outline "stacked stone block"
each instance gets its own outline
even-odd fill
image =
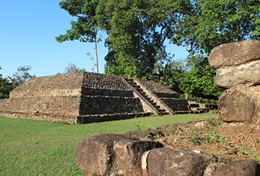
[[[214,48],[210,54],[209,59],[209,63],[212,68],[216,69],[216,76],[214,81],[217,86],[223,88],[225,91],[221,96],[218,103],[219,111],[219,118],[224,121],[229,122],[249,122],[258,121],[260,117],[260,85],[260,40],[253,40],[251,41],[242,41],[228,44],[224,44]]]

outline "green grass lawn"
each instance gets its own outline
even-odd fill
[[[124,133],[128,131],[137,130],[153,129],[160,126],[177,123],[185,123],[194,120],[200,120],[217,116],[214,114],[205,113],[207,114],[200,114],[155,116],[125,120],[107,122],[76,125],[68,125],[64,123],[54,123],[50,122],[21,119],[13,119],[2,117],[0,117],[0,135],[1,139],[0,144],[0,175],[7,176],[21,176],[25,175],[44,176],[49,176],[66,175],[70,176],[83,175],[83,171],[76,166],[75,161],[75,148],[78,142],[87,137],[104,133]]]

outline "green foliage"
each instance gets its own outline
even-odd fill
[[[204,53],[209,54],[212,49],[220,44],[244,40],[249,39],[259,39],[260,25],[259,15],[260,5],[260,1],[250,0],[246,1],[242,0],[196,0],[192,2],[192,9],[180,19],[178,24],[176,27],[176,34],[172,38],[173,43],[181,45],[187,46],[191,54],[198,53]]]
[[[61,1],[59,4],[61,8],[65,10],[72,16],[77,18],[77,20],[75,21],[71,21],[71,29],[67,30],[65,35],[60,35],[55,39],[59,42],[62,42],[70,40],[78,40],[82,42],[94,42],[95,39],[97,35],[97,23],[95,19],[94,20],[96,6],[97,4],[97,0],[89,0],[85,1],[81,0],[68,0],[64,1]]]
[[[10,91],[14,89],[15,86],[14,86],[12,82],[8,81],[10,80],[6,78],[2,78],[2,76],[0,76],[0,99],[6,98],[10,97],[9,96]]]
[[[0,75],[0,99],[6,98],[10,97],[9,96],[10,91],[14,89],[15,87],[12,82],[9,82],[11,81],[7,78],[3,78],[1,74]],[[0,66],[0,70],[2,69]]]
[[[174,60],[170,62],[161,67],[158,72],[158,76],[153,80],[178,92],[183,92],[183,90],[181,90],[179,86],[184,74],[186,71],[186,66],[184,61],[178,61]]]
[[[162,64],[169,59],[171,59],[166,52],[164,44],[165,40],[170,38],[174,32],[172,26],[176,24],[177,20],[188,7],[189,1],[175,1],[171,0],[163,1],[155,1],[151,0],[145,1],[119,1],[112,0],[108,1],[103,1],[103,3],[99,3],[98,14],[99,24],[109,31],[109,35],[106,42],[110,49],[111,54],[106,57],[107,64],[106,67],[106,73],[119,74],[123,76],[137,77],[143,79],[153,79]],[[107,23],[103,23],[104,17]]]
[[[99,30],[108,33],[104,43],[108,48],[108,53],[105,58],[106,62],[105,69],[105,73],[156,81],[161,83],[182,93],[187,93],[193,96],[211,99],[217,99],[222,91],[214,86],[213,81],[215,73],[209,66],[206,59],[213,48],[221,44],[226,43],[250,39],[260,39],[260,22],[259,17],[260,5],[260,1],[248,0],[249,1],[237,0],[197,0],[193,1],[185,0],[169,0],[163,1],[153,0],[141,1],[133,0],[129,1],[125,0],[88,0],[84,1],[80,0],[65,0],[60,3],[60,7],[65,10],[71,15],[78,19],[72,22],[72,27],[67,33],[56,38],[60,42],[68,40],[79,40],[83,42],[93,42]],[[179,61],[172,61],[173,57],[167,53],[164,43],[169,38],[173,44],[185,46],[190,53],[186,67],[180,69],[175,67]]]
[[[218,110],[214,109],[215,110],[209,110],[209,113],[214,114],[218,114]]]
[[[190,57],[184,61],[178,60],[180,61],[173,61],[166,64],[160,68],[157,75],[153,80],[162,84],[174,90],[183,94],[180,98],[185,99],[186,97],[185,93],[188,93],[188,99],[192,101],[196,101],[200,103],[209,103],[214,100],[218,99],[221,94],[221,90],[214,85],[214,80],[215,72],[209,65],[207,59],[201,55],[195,55],[197,56]]]
[[[139,122],[136,118],[136,121],[133,122],[135,126],[136,126],[138,131],[139,131],[140,134],[142,130],[141,131],[140,122],[140,120]]]
[[[214,85],[214,81],[215,71],[209,66],[207,58],[206,59],[205,57],[203,61],[199,63],[195,63],[195,66],[190,70],[184,73],[182,78],[180,81],[180,89],[184,92],[196,97],[200,97],[210,99],[218,99],[221,94],[221,90]],[[201,58],[195,60],[202,60],[201,57],[203,56],[197,56]]]
[[[228,142],[226,138],[218,132],[218,127],[221,123],[221,121],[215,119],[211,119],[209,120],[208,120],[206,125],[207,125],[206,129],[200,129],[195,127],[190,130],[187,135],[188,135],[188,139],[191,140],[189,141],[196,145],[201,145],[219,143],[226,144],[228,150]]]

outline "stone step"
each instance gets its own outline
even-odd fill
[[[192,111],[186,110],[179,110],[177,111],[173,111],[177,114],[188,114]]]
[[[139,85],[136,84],[138,83],[135,83],[133,79],[129,80],[131,79],[126,79],[128,83],[136,89],[150,104],[151,102],[151,104],[154,108],[158,110],[161,115],[170,114],[164,109],[160,109],[161,107],[152,99],[147,95]]]

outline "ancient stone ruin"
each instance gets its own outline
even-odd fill
[[[54,121],[66,121],[70,123],[82,123],[103,121],[128,118],[153,114],[160,115],[165,114],[186,113],[190,112],[187,100],[181,100],[178,93],[156,83],[148,81],[143,81],[136,79],[126,79],[119,76],[115,76],[85,72],[79,72],[81,73],[60,74],[49,76],[34,78],[13,90],[10,94],[10,98],[6,99],[0,100],[0,114],[9,117],[24,117],[34,119],[40,119]]]
[[[147,140],[142,140],[125,135],[115,134],[100,134],[102,135],[93,136],[83,140],[76,146],[76,163],[84,172],[84,176],[165,176],[224,176],[222,175],[231,176],[260,176],[260,165],[255,161],[250,159],[233,161],[217,168],[213,165],[210,165],[211,161],[210,156],[203,154],[195,150],[187,150],[181,149],[165,148],[161,143]]]
[[[253,41],[243,41],[234,43],[226,44],[221,45],[213,49],[209,57],[209,63],[212,68],[216,69],[216,76],[214,81],[217,86],[225,89],[219,100],[219,117],[222,121],[229,122],[255,122],[259,121],[260,117],[260,49],[260,41],[255,40]]]
[[[232,161],[216,168],[211,165],[211,158],[207,155],[202,154],[198,151],[169,148],[165,148],[161,143],[150,140],[143,140],[125,135],[111,134],[104,134],[83,139],[76,147],[76,162],[83,171],[85,176],[93,176],[91,175],[101,176],[158,176],[162,175],[167,176],[253,176],[260,176],[260,165],[254,160],[249,159]],[[210,55],[209,60],[210,65],[216,70],[215,84],[225,89],[219,100],[219,118],[224,122],[221,128],[227,131],[228,135],[233,136],[237,131],[240,135],[246,132],[249,143],[253,142],[249,136],[250,134],[259,135],[260,129],[259,123],[260,115],[259,103],[260,99],[260,41],[244,41],[235,43],[224,44],[214,48]]]

